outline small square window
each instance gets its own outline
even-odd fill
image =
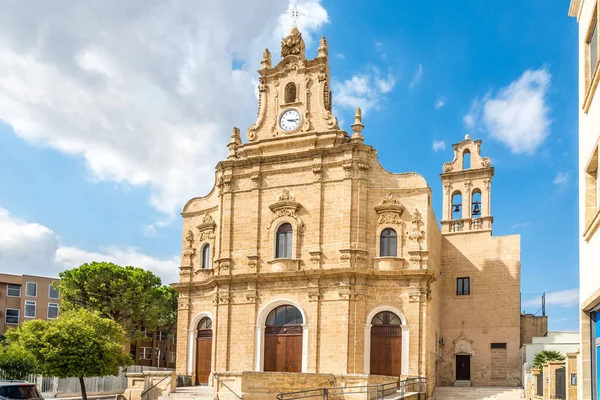
[[[50,284],[49,287],[49,293],[48,297],[51,299],[59,299],[60,296],[59,291],[58,289],[54,288],[53,284]]]
[[[507,343],[491,343],[491,349],[507,349]]]
[[[457,285],[456,294],[460,296],[461,295],[470,295],[470,278],[468,277],[460,277],[462,278],[457,278]]]
[[[143,333],[144,337],[148,340],[152,340],[153,338],[154,332],[145,328]]]
[[[18,309],[13,309],[7,308],[5,311],[5,323],[8,324],[18,324],[19,322],[20,310]]]
[[[25,303],[25,308],[24,317],[27,318],[35,318],[36,314],[36,302],[34,301],[26,300]]]
[[[54,319],[58,317],[58,315],[59,305],[56,303],[49,303],[48,306],[48,319]]]
[[[37,295],[37,283],[33,282],[27,282],[26,285],[26,296],[29,297],[36,297]]]
[[[140,350],[140,354],[139,356],[140,360],[148,360],[152,359],[152,348],[148,347],[141,347]]]
[[[162,341],[166,340],[167,335],[166,334],[164,331],[160,331],[160,330],[156,332],[157,337],[157,341]]]
[[[12,284],[8,284],[7,287],[7,297],[21,297],[21,285]]]

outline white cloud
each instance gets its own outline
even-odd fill
[[[336,52],[335,57],[342,60],[345,60],[345,55],[341,53],[337,53]]]
[[[100,252],[91,252],[80,248],[60,245],[59,239],[54,231],[40,224],[28,222],[13,216],[5,209],[0,208],[0,265],[3,272],[58,277],[58,273],[66,269],[76,267],[86,262],[99,261],[109,261],[123,266],[128,265],[149,269],[160,277],[165,284],[178,281],[178,257],[174,256],[168,259],[160,259],[141,253],[135,248],[130,247],[110,246],[102,248]]]
[[[434,140],[432,146],[434,152],[437,152],[442,151],[446,149],[446,144],[444,140]]]
[[[553,180],[553,184],[562,187],[566,186],[569,183],[570,179],[570,173],[568,172],[560,172],[559,171]]]
[[[442,96],[441,96],[437,98],[434,107],[436,108],[434,109],[439,109],[445,106],[447,100],[446,97]]]
[[[531,224],[532,223],[528,221],[526,222],[520,222],[514,223],[511,227],[513,230],[522,229],[529,227]]]
[[[490,136],[507,145],[514,154],[525,153],[532,154],[543,142],[550,133],[549,129],[551,122],[549,115],[550,110],[547,104],[547,94],[550,86],[551,76],[547,70],[543,68],[538,70],[526,70],[519,78],[500,90],[494,97],[490,92],[481,100],[475,100],[469,113],[462,118],[468,128],[477,127],[488,132]]]
[[[396,83],[395,78],[390,70],[385,78],[381,77],[378,69],[371,66],[368,72],[363,74],[355,75],[350,79],[343,82],[332,80],[332,89],[334,101],[336,106],[352,108],[360,107],[365,115],[370,109],[378,107],[379,103],[384,97],[384,95],[392,91]]]
[[[189,198],[207,193],[212,187],[216,162],[224,158],[231,126],[248,127],[255,117],[256,101],[254,95],[256,72],[265,44],[277,58],[281,38],[289,33],[291,18],[284,13],[291,3],[273,0],[216,2],[168,2],[149,0],[124,6],[120,0],[107,0],[100,2],[61,2],[48,7],[31,7],[23,2],[8,2],[0,15],[0,111],[0,118],[11,125],[19,137],[34,144],[47,146],[85,159],[93,179],[149,187],[151,195],[150,202],[158,210],[171,215],[180,210]],[[328,21],[327,12],[317,0],[294,1],[305,15],[297,22],[308,46],[313,41],[312,34]],[[247,18],[258,14],[262,18]],[[234,59],[237,67],[232,71]]]
[[[579,304],[579,289],[569,289],[560,291],[546,293],[545,302],[547,307],[549,305],[554,305],[562,307],[567,307],[574,306]],[[531,307],[541,307],[541,298],[537,297],[523,302],[522,304],[522,308]]]
[[[376,52],[379,53],[381,59],[385,61],[387,61],[387,55],[384,51],[384,46],[382,42],[380,41],[375,41],[374,43],[374,47]]]
[[[409,89],[412,90],[421,82],[423,73],[422,65],[420,64],[419,64],[417,69],[414,74],[412,79],[409,85]]]

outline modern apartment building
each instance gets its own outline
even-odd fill
[[[579,154],[578,164],[579,180],[579,210],[580,310],[581,348],[579,368],[580,399],[600,399],[600,370],[598,363],[600,356],[600,234],[598,230],[600,223],[600,170],[598,166],[598,158],[600,135],[600,95],[597,90],[600,79],[600,66],[599,62],[600,46],[599,36],[600,2],[596,0],[571,0],[569,15],[577,18],[579,31],[577,44],[579,64],[578,75],[579,99],[578,103],[579,115],[578,146]]]
[[[18,326],[21,323],[30,319],[53,319],[57,317],[60,303],[60,294],[53,286],[54,282],[58,281],[58,278],[52,278],[28,275],[20,275],[0,274],[0,335],[4,335],[9,328]]]

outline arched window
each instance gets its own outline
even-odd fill
[[[372,320],[372,325],[401,325],[401,321],[399,317],[395,313],[388,311],[384,311],[375,315]]]
[[[381,232],[380,239],[380,257],[397,257],[397,234],[395,230],[390,228],[386,228]]]
[[[451,213],[451,219],[453,220],[462,219],[462,195],[460,191],[455,191],[452,196]]]
[[[197,330],[200,332],[208,329],[212,329],[212,321],[209,317],[205,317],[201,319],[197,326]]]
[[[276,253],[275,258],[292,258],[292,249],[293,231],[292,227],[290,223],[284,223],[278,228],[276,238]]]
[[[474,189],[472,195],[471,214],[472,218],[477,218],[481,217],[482,210],[481,209],[481,191],[478,189]]]
[[[471,155],[469,150],[467,148],[463,153],[463,169],[470,169],[471,161]]]
[[[276,308],[269,313],[266,320],[266,326],[275,326],[279,327],[287,325],[302,325],[303,321],[302,315],[299,310],[295,307],[291,305],[283,305]]]
[[[210,246],[207,242],[202,248],[202,257],[201,268],[203,269],[207,269],[211,268],[210,255]]]
[[[291,305],[283,305],[276,308],[269,313],[266,320],[265,334],[264,371],[287,372],[302,372],[303,348],[303,338],[304,334],[302,324],[304,323],[301,312],[295,307]]]
[[[286,103],[291,103],[296,101],[296,85],[292,82],[291,82],[286,85],[284,99]]]

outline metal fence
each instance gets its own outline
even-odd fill
[[[566,371],[565,367],[561,367],[563,368],[558,368],[555,372],[555,399],[566,399]]]
[[[544,377],[542,373],[541,373],[537,375],[537,386],[536,395],[538,396],[542,396],[543,398],[544,389],[543,391],[544,381]]]
[[[84,378],[84,381],[87,393],[122,393],[127,387],[127,383],[126,372],[133,372],[156,371],[171,371],[174,369],[134,365],[124,369],[116,376],[111,376]],[[26,379],[28,382],[35,383],[44,397],[54,397],[81,393],[81,388],[80,383],[78,378],[64,378],[48,377],[40,375],[29,375]],[[5,375],[0,369],[0,380]]]

